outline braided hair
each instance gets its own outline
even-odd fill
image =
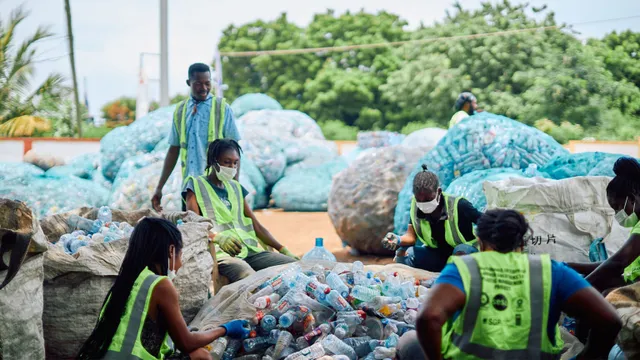
[[[413,193],[416,194],[422,192],[437,192],[439,185],[439,180],[436,174],[428,169],[426,164],[421,164],[422,170],[415,175],[413,182]]]
[[[636,159],[629,157],[621,157],[614,163],[613,170],[616,176],[611,180],[607,187],[607,196],[615,198],[623,198],[637,196],[635,197],[640,197],[640,163]]]
[[[499,252],[504,253],[510,252],[524,246],[526,240],[524,236],[529,232],[530,228],[524,216],[516,211],[503,209],[487,210],[479,219],[477,225],[476,233],[483,243],[491,244],[492,248]]]
[[[237,141],[232,139],[217,139],[210,144],[208,148],[207,155],[207,165],[205,171],[207,174],[210,173],[211,168],[215,169],[214,164],[217,164],[219,157],[225,152],[229,150],[236,151],[240,156],[243,150]]]

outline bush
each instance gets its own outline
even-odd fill
[[[358,131],[357,127],[347,125],[339,120],[329,120],[319,124],[326,139],[331,140],[356,141]]]
[[[551,120],[547,119],[542,119],[536,121],[534,125],[537,129],[542,131],[547,134],[552,136],[555,140],[562,144],[566,144],[571,140],[578,140],[584,138],[584,129],[578,124],[573,124],[567,121],[561,122],[560,127]]]
[[[436,122],[432,120],[429,120],[425,122],[411,122],[406,125],[401,129],[400,133],[403,134],[408,135],[418,130],[420,130],[426,128],[436,128],[441,126]]]

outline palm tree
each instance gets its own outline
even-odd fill
[[[82,119],[80,103],[79,101],[78,86],[75,63],[74,46],[74,41],[72,27],[72,22],[70,6],[70,0],[65,0],[65,8],[67,23],[67,29],[69,45],[69,54],[71,66],[75,107],[76,111],[77,133],[78,137],[82,137]]]
[[[33,114],[38,108],[38,103],[41,97],[46,94],[52,98],[61,98],[66,90],[62,84],[64,78],[58,74],[50,74],[45,81],[33,90],[30,83],[32,79],[37,61],[35,57],[37,53],[35,47],[36,43],[54,35],[44,27],[40,27],[20,44],[15,44],[14,37],[16,28],[29,14],[21,7],[12,11],[6,24],[0,18],[0,124],[20,116]]]

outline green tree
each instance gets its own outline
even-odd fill
[[[29,13],[20,7],[11,12],[8,21],[0,21],[0,123],[25,115],[32,115],[39,109],[41,97],[45,95],[56,100],[62,98],[68,90],[63,85],[63,77],[58,74],[51,74],[41,84],[34,87],[31,83],[37,62],[37,52],[35,47],[38,42],[54,35],[44,27],[38,27],[34,32],[27,36],[21,44],[17,44],[14,37],[16,30]]]
[[[131,120],[135,120],[136,102],[136,98],[126,97],[122,97],[105,104],[102,108],[102,116],[107,120],[112,121],[116,121],[121,122]]]

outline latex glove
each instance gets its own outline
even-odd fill
[[[216,241],[219,246],[221,250],[233,257],[241,253],[242,248],[242,242],[236,238],[228,235],[217,235],[214,240]]]
[[[283,246],[280,250],[279,252],[282,254],[290,257],[297,260],[300,260],[300,258],[295,255],[291,252],[287,248]]]
[[[227,336],[236,339],[245,339],[249,337],[251,330],[248,320],[234,320],[220,326],[225,328],[226,332],[225,336]]]
[[[394,251],[397,249],[400,244],[400,237],[393,233],[387,233],[385,237],[382,240],[382,246],[386,249]]]

